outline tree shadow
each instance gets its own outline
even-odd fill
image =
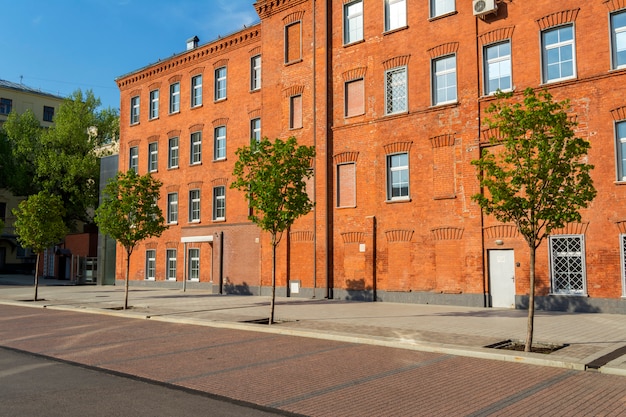
[[[238,295],[253,295],[250,290],[249,286],[245,281],[241,284],[235,284],[231,282],[227,277],[225,284],[224,282],[223,291],[225,294]]]
[[[576,296],[553,295],[542,297],[535,297],[535,304],[536,310],[555,311],[573,313],[600,313],[603,311],[598,306],[592,305],[586,297]],[[528,296],[524,296],[519,298],[516,307],[516,308],[528,310]]]
[[[346,290],[348,294],[345,298],[345,300],[352,301],[374,301],[374,297],[373,288],[370,286],[366,286],[364,279],[353,280],[346,280]]]

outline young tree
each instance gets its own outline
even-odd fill
[[[108,182],[103,192],[104,196],[103,201],[96,211],[95,220],[103,234],[107,234],[117,241],[125,248],[127,256],[125,280],[125,294],[124,309],[128,309],[129,268],[131,255],[137,243],[146,238],[160,236],[166,228],[164,218],[161,210],[157,204],[160,194],[161,182],[148,174],[140,176],[132,169],[124,173],[119,173]]]
[[[269,323],[273,324],[276,283],[276,248],[282,238],[283,232],[289,228],[297,218],[310,212],[313,206],[307,194],[305,180],[312,177],[311,161],[315,154],[314,147],[298,146],[296,138],[291,137],[285,141],[277,139],[273,143],[265,137],[260,142],[252,141],[251,146],[245,146],[235,151],[238,158],[232,174],[237,179],[231,184],[231,188],[242,190],[253,212],[248,218],[263,230],[270,233],[272,249],[272,291]]]
[[[40,192],[31,196],[19,204],[18,208],[14,209],[13,214],[17,217],[14,225],[18,240],[23,247],[32,249],[37,254],[36,261],[34,287],[35,287],[34,300],[38,301],[38,270],[40,255],[44,250],[56,244],[62,240],[68,231],[63,221],[63,215],[65,211],[63,203],[60,197],[52,195],[46,192]]]
[[[590,174],[593,166],[585,162],[590,142],[575,136],[576,121],[568,114],[569,101],[555,102],[547,91],[536,93],[530,88],[524,91],[523,103],[511,100],[512,94],[498,93],[496,102],[487,109],[489,116],[486,120],[489,129],[496,129],[499,133],[493,141],[494,149],[483,149],[480,159],[471,162],[477,167],[480,184],[487,192],[471,196],[486,213],[492,215],[501,222],[513,222],[525,240],[530,250],[529,269],[529,299],[527,333],[525,351],[531,351],[533,335],[535,283],[535,258],[536,250],[544,239],[549,236],[552,230],[564,227],[567,223],[581,221],[580,211],[597,195]]]

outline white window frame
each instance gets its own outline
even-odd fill
[[[154,281],[156,278],[156,250],[151,249],[146,250],[145,276],[145,280]]]
[[[129,170],[131,169],[138,173],[139,161],[139,150],[138,146],[134,146],[129,148]]]
[[[407,9],[406,0],[384,0],[385,6],[385,18],[384,27],[386,32],[391,31],[402,28],[407,26]]]
[[[615,145],[616,167],[616,181],[621,182],[626,181],[626,120],[625,120],[615,122],[614,126],[615,136]]]
[[[223,66],[215,69],[215,80],[214,84],[215,88],[214,95],[214,101],[219,101],[223,100],[227,98],[227,66]]]
[[[151,120],[156,119],[159,117],[159,89],[154,90],[150,91],[149,116]]]
[[[580,296],[587,296],[586,276],[585,241],[584,235],[579,235],[559,235],[549,236],[549,260],[551,284],[551,288],[552,294]],[[579,290],[569,290],[562,288],[557,288],[557,279],[561,281],[564,280],[556,275],[562,275],[569,276],[573,275],[578,271],[573,271],[569,269],[566,271],[557,271],[558,267],[565,262],[570,263],[570,259],[574,260],[577,258],[579,259],[580,267],[581,282],[577,284],[583,287]],[[580,252],[569,251],[558,251],[556,240],[579,239]],[[567,279],[570,283],[575,279]]]
[[[158,170],[158,142],[152,142],[150,143],[149,144],[148,172],[157,172]]]
[[[250,120],[250,131],[251,141],[256,141],[258,144],[261,140],[261,119],[259,118],[255,118]]]
[[[196,165],[202,163],[202,132],[192,132],[190,136],[190,165]]]
[[[176,278],[177,272],[177,250],[171,248],[166,250],[166,279],[172,281],[176,281],[177,277]]]
[[[611,47],[611,69],[617,69],[626,68],[626,10],[623,9],[610,14]],[[615,19],[619,16],[620,19],[624,19],[624,23],[622,26],[616,27]],[[623,61],[620,65],[618,54],[623,54]],[[618,49],[620,45],[622,49]]]
[[[167,220],[168,224],[178,224],[178,195],[177,191],[172,193],[168,193],[167,198]]]
[[[137,124],[139,123],[140,111],[140,98],[139,96],[135,96],[131,98],[130,120],[130,124],[132,125]]]
[[[172,114],[180,112],[180,85],[179,81],[174,83],[170,84],[170,94],[169,113]]]
[[[433,18],[456,12],[455,0],[430,0],[430,17]]]
[[[504,92],[511,91],[513,86],[512,81],[512,68],[511,45],[510,39],[508,39],[503,41],[483,46],[484,89],[485,95],[490,95],[495,94],[498,89]],[[509,85],[508,87],[502,88],[502,80],[506,78],[506,71],[508,71]],[[498,80],[498,88],[492,90],[490,80]],[[504,45],[508,45],[509,50],[509,54],[501,54],[503,44]],[[498,77],[491,78],[492,74],[492,67],[496,67],[498,72]],[[489,50],[497,50],[497,56],[492,58],[489,57]],[[505,75],[502,76],[504,70]]]
[[[408,152],[397,152],[399,153],[387,154],[386,157],[386,161],[387,179],[386,183],[387,187],[387,201],[401,201],[410,199],[410,179],[409,156]],[[406,181],[399,181],[394,182],[393,175],[398,172],[406,172]],[[402,194],[395,196],[393,194],[395,189],[401,189],[405,187],[393,187],[397,184],[403,185],[406,182],[406,195]],[[406,165],[393,165],[395,157],[403,155],[406,157]]]
[[[293,130],[294,129],[299,129],[303,128],[304,124],[303,103],[303,99],[302,94],[297,94],[290,97],[290,115],[289,128]],[[299,100],[300,103],[299,108],[300,117],[299,124],[296,124],[295,115],[296,104],[296,100]]]
[[[226,150],[227,130],[225,125],[215,127],[214,132],[214,161],[222,160],[226,159]]]
[[[541,31],[542,61],[542,78],[544,83],[552,83],[576,78],[577,74],[576,63],[576,48],[575,37],[576,37],[574,24],[568,24],[554,27]],[[560,56],[561,51],[566,50],[562,48],[569,48],[571,53],[572,74],[563,76],[562,74],[562,70],[565,63],[570,61],[570,59],[561,59]],[[561,31],[568,28],[571,29],[572,38],[569,40],[560,41]],[[557,42],[547,44],[546,39],[547,35],[557,31],[559,39]],[[559,77],[550,78],[549,73],[549,68],[554,65],[559,65]],[[551,63],[549,59],[550,52],[558,48],[559,60]]]
[[[187,281],[199,281],[200,273],[200,248],[188,248],[188,270]]]
[[[385,114],[388,115],[402,113],[408,111],[408,71],[406,66],[402,66],[400,67],[396,67],[385,71]],[[403,80],[395,79],[393,76],[403,74]],[[404,94],[398,91],[404,85]],[[400,106],[396,108],[396,103]]]
[[[201,219],[200,214],[201,216],[201,196],[200,189],[193,189],[189,191],[189,223],[199,223]]]
[[[253,91],[258,91],[261,87],[261,72],[262,68],[261,63],[261,55],[255,55],[250,59],[251,64],[250,71],[251,69],[250,90]]]
[[[364,8],[363,0],[355,0],[343,5],[343,14],[344,34],[343,38],[345,46],[346,45],[361,41],[364,39],[364,17],[363,19],[364,12],[363,8]]]
[[[433,105],[436,106],[458,102],[458,88],[457,65],[456,54],[451,54],[438,57],[432,60],[432,95]],[[447,67],[441,70],[437,70],[437,63],[446,61],[446,63],[453,62],[454,64],[453,68]],[[438,91],[446,90],[445,99],[440,101],[438,95]],[[447,83],[449,74],[454,74],[454,84],[450,85]],[[452,87],[454,92],[454,97],[452,98],[448,97],[448,92],[452,91]]]
[[[180,158],[179,149],[179,137],[173,137],[168,139],[168,168],[170,169],[179,168],[179,156]]]
[[[191,108],[202,106],[202,74],[196,75],[191,78]]]
[[[217,186],[213,188],[213,221],[225,221],[225,196],[225,186]]]

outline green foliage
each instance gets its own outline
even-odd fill
[[[119,173],[106,184],[103,201],[96,211],[95,220],[99,227],[101,232],[107,234],[120,243],[126,250],[129,256],[138,242],[147,238],[160,236],[166,228],[164,218],[161,210],[157,204],[160,194],[160,188],[162,183],[148,174],[140,176],[133,169],[123,173]]]
[[[14,225],[18,240],[23,247],[32,249],[35,253],[39,254],[48,248],[60,242],[68,232],[67,228],[64,223],[62,217],[65,211],[62,200],[57,196],[52,195],[46,192],[40,192],[31,196],[19,204],[18,208],[14,209],[13,213],[16,217]]]
[[[239,159],[235,164],[233,175],[236,179],[230,187],[243,191],[253,211],[249,219],[258,225],[262,230],[270,232],[274,243],[278,244],[282,232],[291,226],[297,218],[310,212],[313,206],[306,191],[306,180],[312,176],[311,161],[315,154],[314,147],[298,146],[297,141],[293,136],[286,140],[276,139],[273,143],[265,137],[258,143],[254,141],[251,145],[239,149],[235,152]]]
[[[593,166],[585,162],[590,143],[575,136],[576,121],[568,115],[569,101],[555,102],[546,90],[537,94],[531,89],[524,91],[523,103],[511,101],[512,94],[497,93],[498,100],[488,108],[487,126],[500,132],[492,145],[501,145],[490,149],[484,149],[480,159],[471,162],[479,169],[480,183],[489,193],[477,194],[472,197],[486,212],[502,222],[513,222],[529,244],[536,248],[553,229],[563,227],[566,223],[580,221],[580,209],[586,207],[596,194],[590,174]]]

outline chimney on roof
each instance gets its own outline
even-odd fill
[[[194,49],[198,46],[199,38],[196,36],[193,37],[187,40],[187,49],[188,51]]]

